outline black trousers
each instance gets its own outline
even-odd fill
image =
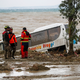
[[[28,44],[29,44],[28,42],[25,46],[24,44],[24,48],[23,51],[28,51]]]

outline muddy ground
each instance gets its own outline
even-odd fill
[[[61,78],[66,77],[76,76],[79,77],[80,75],[80,73],[78,72],[77,72],[73,74],[56,74],[58,75],[54,74],[56,75],[52,74],[46,75],[46,74],[40,75],[36,75],[35,73],[40,72],[40,74],[43,72],[51,70],[50,66],[49,68],[50,65],[54,65],[53,68],[59,68],[61,67],[56,67],[62,64],[61,69],[63,65],[63,68],[66,64],[67,67],[65,68],[70,68],[73,64],[73,66],[78,65],[80,66],[80,56],[79,52],[75,52],[74,55],[69,55],[64,51],[65,52],[53,51],[47,52],[43,52],[29,51],[28,58],[23,59],[22,60],[20,51],[16,52],[15,55],[15,59],[9,58],[11,59],[6,59],[5,60],[4,55],[2,50],[0,53],[0,80],[47,80],[45,79],[50,80],[68,80],[66,79],[54,79],[54,77],[56,78],[60,77],[58,78],[63,77]],[[75,78],[73,79],[73,78],[69,80],[75,80]],[[29,74],[29,73],[33,73],[34,74]],[[80,79],[80,78],[77,78],[77,80]],[[21,76],[22,71],[23,73]],[[46,66],[47,64],[48,66]],[[4,74],[5,72],[5,76]]]

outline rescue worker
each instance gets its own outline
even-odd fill
[[[8,30],[9,26],[8,25],[4,27],[5,30],[2,34],[3,42],[4,40],[4,35]]]
[[[4,42],[4,35],[8,30],[9,26],[7,25],[3,28],[6,30],[2,33],[2,38]],[[4,49],[4,43],[3,45],[3,51]]]
[[[31,34],[27,31],[26,27],[24,27],[22,32],[21,35],[21,52],[22,58],[28,58],[28,51],[29,41],[31,38]]]
[[[10,50],[9,54],[10,52],[10,58],[11,56],[14,60],[15,59],[14,55],[16,51],[17,41],[15,34],[13,32],[13,28],[10,28],[9,35],[8,33],[9,41]],[[12,51],[12,55],[11,53]]]
[[[2,34],[3,40],[3,42],[4,54],[6,60],[9,56],[8,54],[9,42],[9,38],[8,35],[10,26],[9,28],[9,26],[5,26],[5,30]]]

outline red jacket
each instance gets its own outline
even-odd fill
[[[6,31],[5,30],[2,34],[3,42],[4,40],[4,34],[8,32]]]
[[[8,36],[9,38],[9,43],[12,44],[16,42],[17,43],[16,37],[15,37],[14,33],[10,34],[9,32]]]
[[[24,44],[28,43],[31,38],[31,34],[26,30],[24,30],[23,32],[22,30],[21,37],[21,43],[25,43]]]
[[[3,35],[8,31],[5,31],[1,34]]]

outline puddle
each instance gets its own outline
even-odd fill
[[[0,58],[0,64],[2,64],[6,61],[2,60],[4,58]]]
[[[66,79],[69,78],[64,75],[72,75],[68,77],[71,78],[73,78],[73,80],[76,76],[73,76],[75,73],[76,75],[80,73],[80,65],[47,65],[45,66],[50,68],[50,70],[44,71],[32,71],[28,72],[30,71],[25,71],[25,67],[18,68],[14,68],[13,71],[12,71],[9,73],[0,73],[0,78],[4,77],[5,75],[5,77],[10,76],[34,76],[47,75],[58,75],[58,77],[54,77],[54,78],[55,79],[59,79],[60,80],[60,76],[61,76],[61,80],[65,78],[67,78],[64,80],[68,80]],[[53,79],[53,77],[49,77],[51,78],[46,78],[38,79],[38,80],[48,80],[50,79],[51,80]],[[15,70],[20,69],[23,71],[19,71],[19,72]],[[77,75],[77,79],[79,77],[80,80],[80,76],[78,76]],[[36,78],[32,80],[37,80]],[[64,76],[65,76],[65,77],[64,78]]]
[[[47,65],[45,66],[50,68],[50,72],[47,72],[51,74],[51,72],[56,72],[52,74],[54,74],[58,75],[56,74],[60,75],[61,74],[68,75],[76,73],[74,74],[79,73],[80,73],[80,65]]]
[[[6,61],[1,61],[0,64],[2,64]]]
[[[55,77],[43,78],[37,79],[39,78],[35,79],[31,79],[34,80],[80,80],[80,76],[75,77],[77,76],[70,76],[68,77]]]

